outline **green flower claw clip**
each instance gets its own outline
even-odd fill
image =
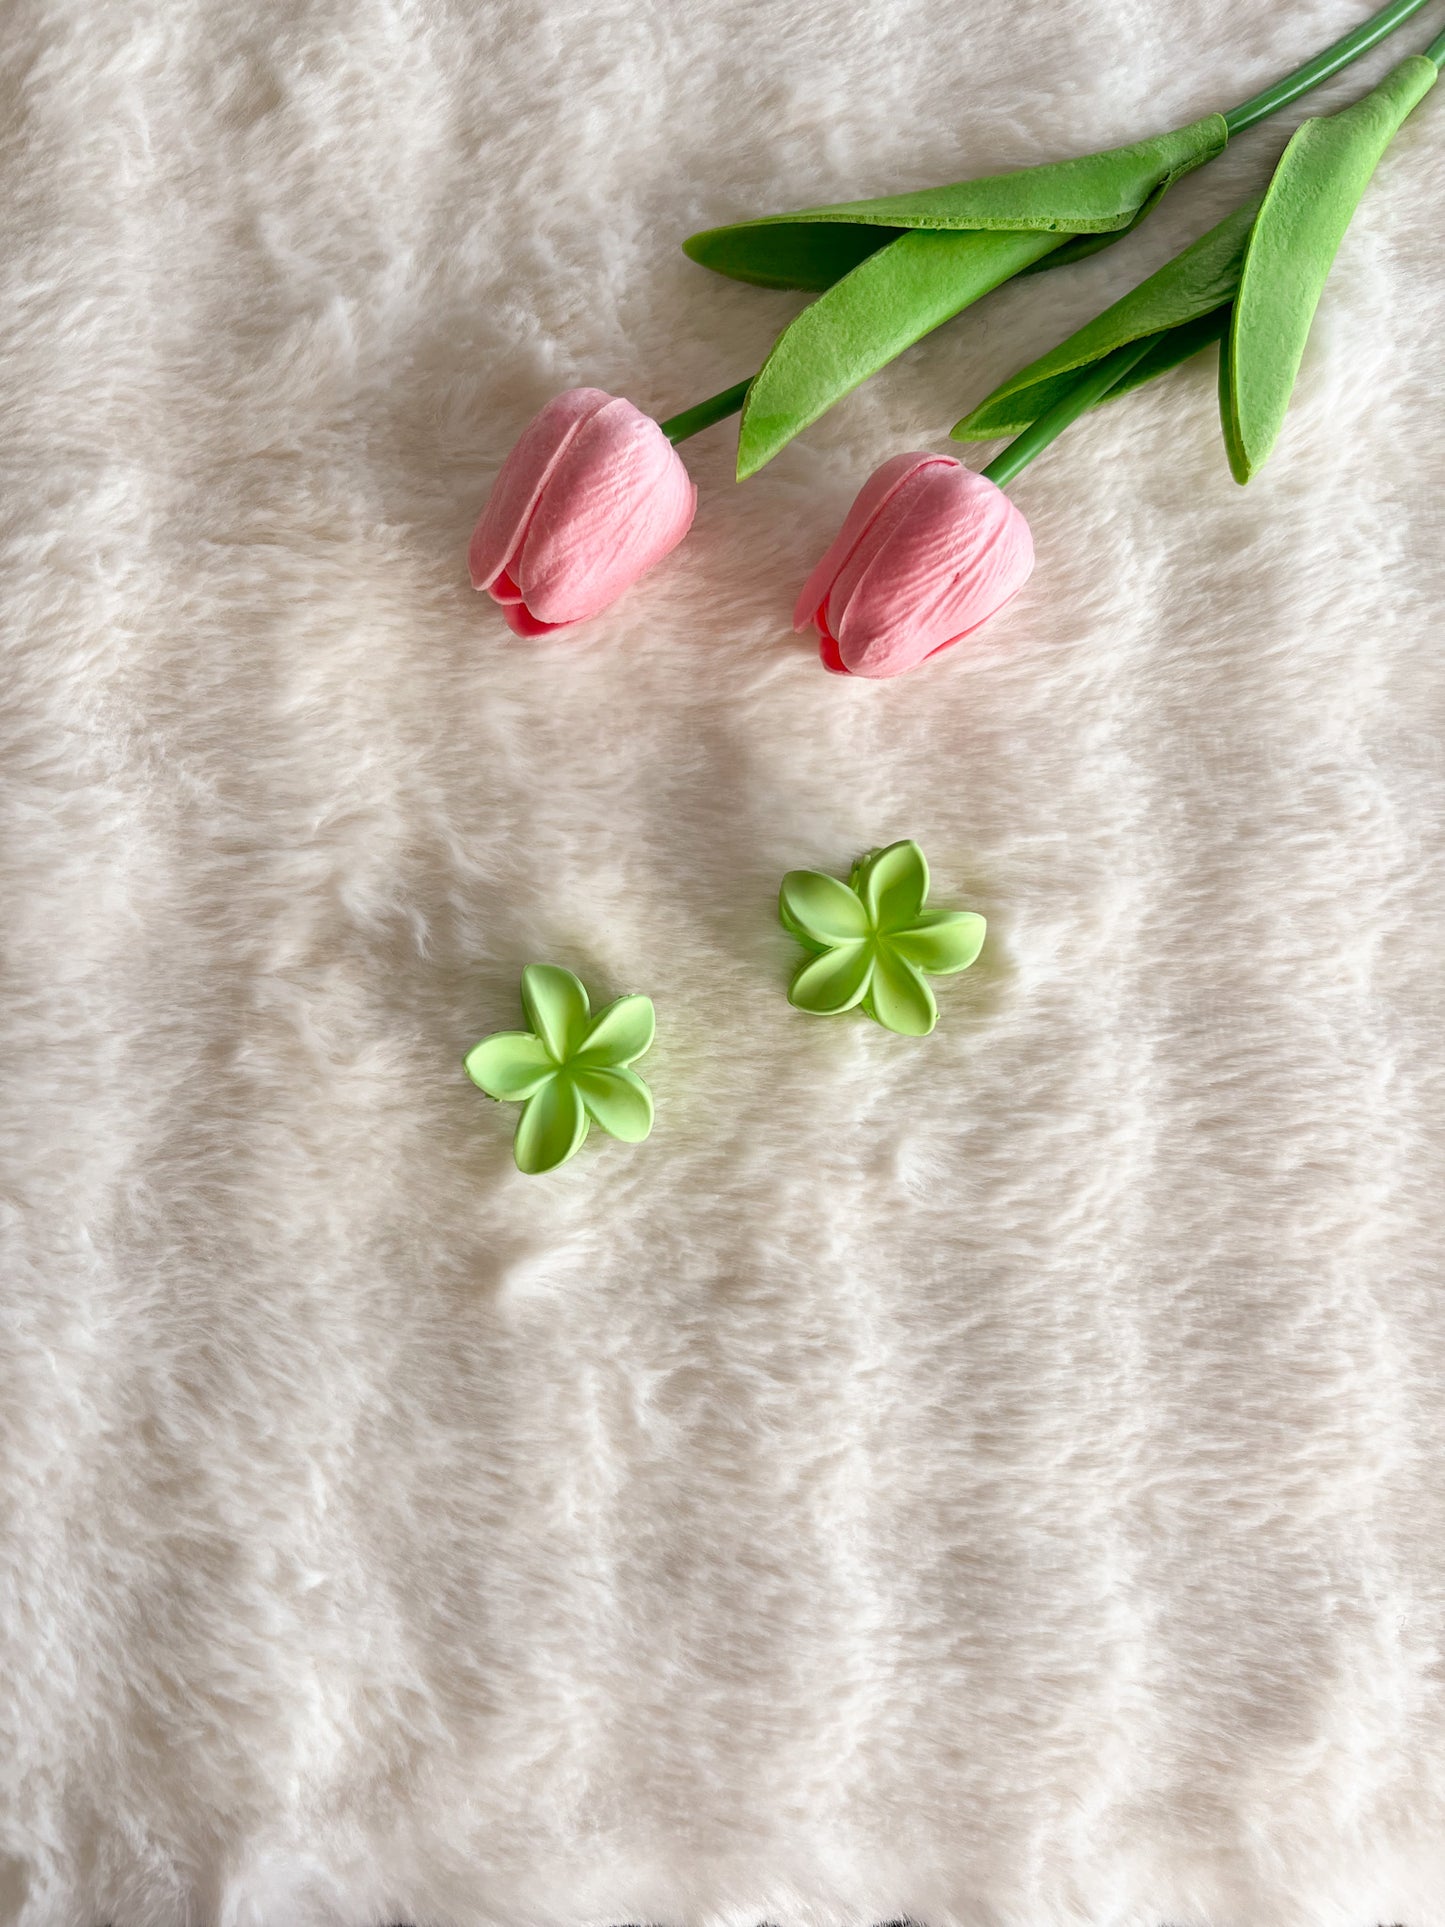
[[[985,918],[978,913],[924,909],[930,882],[927,862],[917,843],[906,839],[858,860],[848,884],[820,872],[801,870],[786,874],[780,893],[780,918],[785,928],[815,954],[796,971],[788,999],[798,1009],[817,1015],[839,1014],[860,1004],[874,1020],[893,1032],[917,1037],[929,1034],[937,1022],[937,1005],[924,975],[946,975],[966,970],[978,957],[986,931]]]
[[[644,995],[621,996],[593,1018],[586,989],[572,973],[557,966],[533,964],[523,970],[521,996],[531,1031],[495,1033],[479,1042],[465,1057],[465,1070],[474,1083],[494,1100],[524,1103],[513,1146],[516,1165],[525,1174],[539,1174],[562,1165],[581,1148],[592,1120],[613,1137],[632,1144],[646,1140],[652,1128],[654,1111],[650,1088],[630,1067],[653,1043],[655,1024],[653,1003]]]

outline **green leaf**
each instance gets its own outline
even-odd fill
[[[910,928],[898,931],[888,938],[889,947],[900,957],[912,965],[931,974],[953,974],[970,967],[980,953],[986,934],[986,920],[978,913],[940,910],[925,913]]]
[[[868,259],[809,306],[783,331],[749,388],[740,423],[737,475],[741,481],[759,470],[792,439],[849,392],[925,334],[1003,282],[1057,243],[1051,234],[1032,232],[912,232],[907,232]]]
[[[626,1068],[599,1068],[580,1071],[575,1076],[576,1088],[589,1115],[600,1127],[619,1140],[630,1143],[642,1143],[649,1135],[653,1126],[654,1110],[651,1092],[641,1077]]]
[[[902,840],[869,856],[860,867],[857,887],[876,930],[886,934],[914,927],[920,919],[930,882],[927,861],[919,845],[911,840]]]
[[[1135,230],[1152,212],[1159,197],[1157,193],[1151,197],[1126,226],[1105,232],[1080,234],[1064,242],[1059,248],[1021,272],[1026,276],[1047,271],[1056,267],[1070,265],[1114,245]]]
[[[556,1066],[538,1037],[524,1031],[492,1034],[476,1045],[465,1058],[464,1067],[471,1080],[488,1095],[500,1101],[522,1101],[532,1096],[555,1071]]]
[[[1226,350],[1221,356],[1221,417],[1231,469],[1237,481],[1245,484],[1265,461],[1281,429],[1320,295],[1353,213],[1382,156],[1404,119],[1435,83],[1439,73],[1432,60],[1416,54],[1403,61],[1366,97],[1332,117],[1304,121],[1289,143],[1268,188],[1246,249]]]
[[[907,194],[817,207],[728,225],[694,234],[682,244],[690,259],[733,278],[773,287],[823,288],[851,270],[872,246],[867,229],[899,229],[1044,231],[1067,236],[1111,233],[1129,227],[1182,175],[1221,152],[1229,136],[1221,115],[1209,115],[1180,129],[1099,154],[1035,166]],[[850,234],[846,244],[833,236],[839,228]]]
[[[1222,332],[1228,306],[1237,288],[1246,245],[1259,202],[1256,197],[1245,204],[1055,348],[1009,377],[951,431],[956,440],[981,440],[1020,432],[1068,393],[1080,374],[1129,342],[1206,320],[1212,329],[1158,345],[1109,393],[1111,398],[1176,364]]]
[[[580,1047],[586,1035],[589,1021],[589,1001],[585,988],[571,972],[557,966],[532,964],[525,967],[522,976],[522,1000],[529,1020],[555,1062],[563,1063]]]
[[[564,1075],[554,1075],[527,1103],[520,1119],[514,1142],[514,1156],[517,1168],[526,1174],[540,1174],[564,1163],[582,1146],[589,1125],[582,1101],[572,1079]]]
[[[840,945],[805,963],[795,975],[789,990],[789,1001],[797,1008],[816,1015],[836,1014],[854,1007],[865,995],[873,967],[873,945],[864,941]]]
[[[646,996],[630,995],[618,999],[607,1007],[593,1022],[580,1049],[576,1050],[571,1060],[575,1065],[599,1068],[621,1068],[642,1057],[651,1046],[655,1032],[654,1004]]]
[[[804,942],[820,950],[868,936],[868,916],[856,893],[837,878],[816,871],[789,871],[783,880],[780,893],[780,916],[786,928]]]
[[[1227,305],[1169,331],[1104,395],[1102,402],[1111,402],[1169,371],[1224,337],[1228,330],[1231,308]]]
[[[930,1034],[937,1021],[937,1008],[933,993],[917,969],[885,947],[879,951],[867,996],[867,1008],[876,1021],[891,1031],[904,1035],[923,1036]]]
[[[859,262],[786,327],[749,389],[740,424],[737,475],[745,480],[828,408],[918,339],[1074,235],[1124,229],[1143,215],[1179,176],[1221,150],[1228,136],[1221,116],[1210,116],[1180,130],[1110,152],[882,200],[862,201],[710,231],[684,244],[693,257],[709,266],[745,260],[748,233],[768,232],[770,272],[777,276],[777,227],[801,221],[808,228],[834,222],[908,230]]]
[[[774,223],[743,223],[694,236],[683,243],[684,251],[701,264],[737,280],[769,288],[821,291],[833,285],[863,260],[903,232],[902,227],[803,221],[798,217],[785,217]]]

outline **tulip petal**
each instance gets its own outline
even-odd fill
[[[581,983],[571,972],[555,965],[527,965],[522,974],[522,1000],[527,1017],[555,1063],[564,1063],[580,1048],[587,1034],[590,1014],[587,992]]]
[[[860,1002],[868,989],[873,967],[873,948],[867,941],[839,945],[804,964],[794,976],[789,992],[789,1003],[812,1014],[834,1014],[848,1010]]]
[[[656,423],[623,399],[613,399],[582,423],[557,460],[529,522],[514,571],[531,617],[553,626],[580,621],[599,613],[682,540],[695,514],[696,490],[680,457]]]
[[[902,673],[987,620],[1022,587],[1033,567],[1033,548],[1027,522],[1000,488],[962,465],[937,465],[916,473],[890,503],[840,575],[828,599],[828,618],[845,666],[854,674],[881,678]]]
[[[576,1088],[590,1117],[613,1137],[628,1143],[640,1143],[650,1135],[654,1119],[653,1099],[649,1087],[636,1073],[624,1068],[596,1068],[578,1073],[575,1078]]]
[[[820,950],[862,939],[869,934],[868,915],[855,892],[837,878],[818,872],[798,869],[785,875],[780,892],[780,912],[785,928]]]
[[[565,1163],[584,1142],[588,1128],[588,1116],[572,1079],[565,1075],[554,1075],[525,1105],[514,1140],[514,1158],[519,1169],[526,1174],[539,1174]]]
[[[902,840],[872,855],[861,867],[858,879],[858,890],[877,930],[885,934],[914,927],[919,921],[930,883],[927,861],[919,845],[911,840]]]
[[[915,1036],[929,1035],[937,1022],[937,1006],[930,988],[921,975],[912,965],[884,947],[879,951],[868,992],[867,1008],[879,1023],[894,1033]]]
[[[502,603],[502,612],[508,626],[514,634],[524,639],[537,639],[552,635],[572,625],[540,622],[531,616],[523,604],[519,601]]]
[[[471,537],[468,559],[470,577],[475,590],[488,589],[516,552],[545,485],[563,453],[583,423],[611,400],[603,390],[577,387],[553,398],[531,421],[503,463]]]
[[[653,1042],[655,1031],[655,1013],[651,999],[642,995],[628,995],[618,999],[604,1009],[593,1021],[584,1041],[571,1060],[576,1065],[599,1069],[622,1068],[644,1055]]]
[[[824,616],[841,649],[860,625],[858,616],[847,626],[850,604],[881,556],[889,559],[884,575],[899,595],[913,593],[913,577],[930,559],[939,568],[952,556],[957,539],[951,474],[963,465],[952,457],[940,457],[926,467],[920,465],[905,476],[863,531],[838,572],[824,606]],[[898,560],[909,566],[911,573],[903,573]]]
[[[933,975],[953,974],[968,968],[980,953],[986,933],[986,919],[977,913],[940,910],[925,913],[910,928],[897,930],[888,937],[888,945],[894,953],[912,965]]]
[[[917,469],[948,458],[920,452],[905,452],[884,462],[864,484],[851,505],[838,536],[809,577],[795,605],[793,629],[801,630],[815,619],[841,569],[892,496]]]
[[[488,1095],[500,1101],[521,1101],[531,1097],[557,1069],[539,1037],[523,1032],[495,1033],[482,1040],[465,1056],[464,1067],[471,1080]]]
[[[827,631],[821,616],[817,622],[820,635],[819,654],[822,665],[827,671],[836,675],[847,676],[852,674],[843,663],[836,641]]]

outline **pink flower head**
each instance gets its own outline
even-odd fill
[[[506,459],[472,535],[468,560],[473,588],[489,592],[518,636],[540,636],[597,615],[675,547],[692,524],[697,492],[680,457],[655,422],[627,401],[593,388],[577,388],[555,397],[534,417]]]
[[[1031,574],[1035,554],[1027,521],[999,487],[950,456],[913,452],[894,456],[872,475],[854,501],[838,537],[806,583],[795,609],[794,628],[817,627],[823,666],[835,672],[879,679],[904,673],[977,628],[1013,596]]]

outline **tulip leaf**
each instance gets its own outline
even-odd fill
[[[1007,279],[1056,243],[1052,233],[974,231],[959,233],[909,231],[866,260],[806,308],[781,335],[749,388],[740,426],[737,472],[740,481],[757,471],[806,426],[922,336]]]
[[[1143,383],[1197,351],[1223,332],[1258,200],[1249,201],[1059,345],[1007,379],[952,429],[954,439],[977,441],[1020,432],[1072,390],[1079,375],[1127,343],[1157,334],[1165,337],[1109,391],[1109,399]]]
[[[798,217],[782,217],[776,221],[735,224],[691,237],[682,245],[691,258],[721,274],[764,288],[825,291],[865,259],[906,231],[905,227],[806,221]]]
[[[1396,67],[1369,95],[1332,117],[1306,120],[1291,139],[1267,190],[1246,249],[1227,344],[1220,363],[1221,416],[1231,469],[1238,482],[1245,484],[1264,462],[1280,432],[1317,305],[1335,256],[1361,196],[1398,127],[1439,78],[1434,60],[1415,54]]]
[[[682,244],[691,259],[720,273],[765,287],[825,288],[902,229],[1047,231],[1067,236],[1108,235],[1128,228],[1181,176],[1222,151],[1228,136],[1223,117],[1211,114],[1180,129],[1094,155],[1025,168],[911,193],[823,206],[726,225],[694,234]]]
[[[778,217],[774,220],[717,229],[682,244],[692,254],[694,243],[708,242],[705,261],[701,251],[692,255],[704,265],[736,279],[767,288],[820,292],[833,285],[862,261],[909,230],[904,226],[891,227],[802,221],[796,217]],[[1104,232],[1078,234],[1019,271],[1026,275],[1078,261],[1117,243],[1151,213],[1156,194],[1125,227]]]
[[[1112,401],[1165,373],[1222,339],[1227,332],[1231,311],[1228,303],[1219,308],[1167,332],[1154,345],[1102,398],[1103,403]]]
[[[1183,173],[1219,151],[1226,137],[1222,119],[1213,115],[1177,132],[1110,152],[925,192],[810,212],[803,225],[815,227],[833,221],[894,231],[894,238],[867,254],[785,329],[749,389],[740,427],[737,474],[748,478],[834,403],[921,337],[1003,282],[1068,243],[1072,236],[1127,228]],[[747,232],[775,234],[792,216],[693,237],[688,251],[706,263],[714,241],[734,266],[741,258],[735,250]]]
[[[1066,266],[1095,254],[1114,245],[1129,234],[1147,218],[1157,203],[1159,195],[1155,193],[1126,226],[1105,232],[1080,234],[1063,243],[1058,249],[1023,271],[1026,276],[1059,266]]]

